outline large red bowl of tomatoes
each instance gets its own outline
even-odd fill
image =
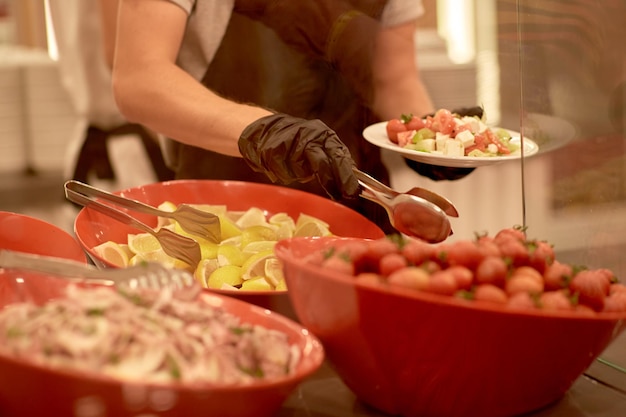
[[[500,231],[494,236],[481,236],[471,240],[429,244],[396,236],[372,240],[347,238],[296,238],[279,242],[274,251],[283,264],[292,304],[301,323],[320,338],[337,373],[360,400],[386,413],[407,417],[428,416],[449,417],[467,415],[486,417],[515,416],[541,408],[560,399],[574,382],[621,332],[626,324],[626,288],[609,270],[574,267],[556,260],[553,249],[547,242],[528,238],[522,229],[512,228]]]

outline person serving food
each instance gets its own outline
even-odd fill
[[[362,139],[362,128],[376,121],[390,119],[402,113],[427,114],[435,109],[418,73],[414,40],[417,19],[424,11],[420,0],[120,0],[113,71],[113,86],[117,104],[126,118],[146,126],[162,135],[166,159],[178,178],[203,178],[274,182],[330,196],[358,210],[379,224],[385,224],[387,216],[381,208],[357,197],[361,190],[351,168],[355,165],[388,183],[388,174],[380,159],[379,149]],[[115,2],[101,0],[103,7],[110,8]]]

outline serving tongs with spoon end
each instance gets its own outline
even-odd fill
[[[452,229],[447,215],[458,216],[458,213],[452,204],[444,198],[427,190],[421,189],[424,196],[434,195],[443,207],[418,195],[398,192],[385,185],[367,174],[355,168],[354,171],[362,188],[361,197],[379,204],[385,208],[389,216],[390,222],[395,229],[406,235],[418,238],[431,243],[437,243],[442,241],[452,234]]]
[[[92,196],[76,191],[76,184],[82,184],[72,180],[65,183],[65,194],[67,199],[77,204],[93,209],[118,221],[152,235],[158,240],[164,252],[169,255],[186,263],[193,268],[201,261],[201,252],[199,244],[193,239],[187,237],[176,233],[169,229],[162,227],[156,230],[136,219],[127,213],[101,201],[102,200],[117,203],[122,206],[128,207],[128,201],[132,201],[141,205],[144,205],[135,201],[122,198],[111,199],[109,193],[98,190],[104,198],[98,199]],[[163,211],[150,207],[160,213],[168,213]],[[144,208],[134,209],[141,212]],[[120,200],[128,200],[121,204]],[[91,192],[93,195],[93,187],[87,186],[92,189]]]
[[[407,194],[422,198],[440,207],[448,216],[455,217],[459,216],[458,212],[453,204],[446,198],[434,192],[424,188],[418,187],[414,187],[407,191],[401,193],[374,178],[368,174],[355,168],[353,169],[359,181],[380,192],[387,194],[390,198],[402,194]]]

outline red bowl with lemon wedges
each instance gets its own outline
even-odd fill
[[[274,245],[281,235],[289,237],[298,232],[294,229],[288,234],[265,236],[266,232],[272,234],[278,223],[248,226],[242,226],[242,218],[250,219],[252,215],[262,213],[265,222],[279,218],[292,226],[303,218],[298,230],[304,234],[325,233],[329,232],[333,235],[364,238],[376,238],[384,236],[383,231],[375,224],[357,212],[330,199],[302,191],[281,186],[239,181],[201,180],[176,180],[149,184],[114,192],[116,194],[154,206],[172,210],[179,204],[190,204],[215,213],[219,207],[219,212],[223,240],[218,245],[202,243],[203,258],[220,257],[220,272],[215,272],[215,261],[203,261],[197,266],[182,265],[174,260],[170,265],[192,269],[205,288],[221,294],[233,296],[294,318],[293,311],[281,278],[282,271],[273,254]],[[137,240],[139,231],[90,208],[82,208],[75,219],[74,228],[78,240],[93,262],[100,267],[122,267],[138,253],[143,257],[158,256],[147,260],[163,260],[163,253],[154,247],[154,238],[145,234]],[[151,227],[157,227],[160,221],[157,217],[129,211],[132,216]],[[263,280],[251,280],[261,275],[265,271],[265,277],[275,274],[278,278],[273,280],[269,291]],[[233,284],[230,273],[235,274],[237,269],[249,272],[245,279]],[[258,284],[245,287],[241,282]],[[254,250],[244,251],[253,246],[260,249]],[[111,260],[124,259],[120,264]],[[129,251],[129,246],[133,247],[135,251]],[[235,220],[233,213],[240,217]],[[243,246],[244,239],[249,245]],[[185,233],[178,228],[176,232]],[[138,247],[145,248],[143,252]]]
[[[480,299],[468,299],[428,291],[410,290],[380,281],[377,274],[364,275],[358,282],[352,274],[330,263],[320,263],[320,259],[337,252],[337,245],[363,240],[324,237],[288,239],[278,242],[274,251],[283,264],[291,301],[300,322],[322,340],[329,361],[340,377],[361,401],[385,413],[407,417],[454,417],[458,416],[511,417],[537,410],[562,398],[574,382],[626,327],[626,311],[592,313],[587,310],[549,311],[536,308],[523,310]],[[416,277],[424,277],[426,273],[413,271]],[[415,280],[425,285],[427,281],[419,278]]]
[[[243,382],[210,382],[203,380],[185,380],[153,378],[147,380],[137,374],[143,366],[128,367],[124,373],[106,373],[99,367],[78,366],[68,362],[51,362],[35,358],[38,349],[29,350],[29,354],[17,355],[0,347],[0,416],[84,416],[91,415],[125,417],[137,416],[240,417],[269,417],[276,414],[285,400],[300,383],[320,367],[324,359],[324,350],[319,340],[300,325],[278,314],[234,298],[203,291],[200,296],[210,307],[201,307],[203,312],[208,308],[220,309],[247,323],[284,334],[289,345],[301,354],[291,371],[285,374]],[[65,289],[71,284],[69,280],[45,274],[13,269],[0,270],[0,311],[5,311],[17,303],[29,302],[39,305],[66,297]],[[113,291],[107,287],[92,284],[91,288],[101,291]],[[97,326],[99,332],[118,325],[109,323],[106,327]],[[137,315],[129,314],[128,323],[136,323]],[[0,326],[6,325],[6,317],[0,315]],[[45,312],[38,316],[40,323],[45,317]],[[23,334],[32,335],[23,329]]]
[[[57,257],[87,263],[86,255],[78,241],[69,233],[57,226],[32,216],[12,212],[0,211],[0,249],[4,249],[40,255]]]

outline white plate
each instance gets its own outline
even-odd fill
[[[475,167],[500,163],[507,161],[519,159],[521,156],[521,149],[507,156],[481,157],[471,157],[467,156],[457,157],[446,156],[441,154],[417,151],[400,147],[389,139],[386,132],[386,126],[387,122],[381,122],[369,126],[363,130],[363,137],[369,142],[381,148],[390,150],[400,154],[406,158],[433,165],[451,167]],[[524,145],[524,157],[529,157],[537,153],[539,148],[535,142],[525,137],[523,141]],[[506,129],[512,137],[511,142],[520,145],[520,133]]]

